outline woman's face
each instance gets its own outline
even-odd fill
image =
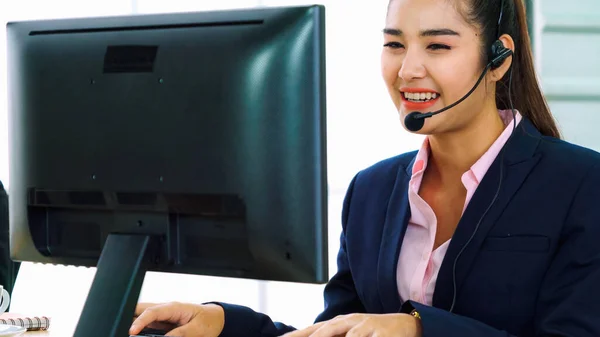
[[[402,121],[407,114],[415,111],[428,112],[438,110],[455,102],[464,96],[475,84],[483,69],[481,62],[481,41],[478,31],[466,23],[455,7],[457,1],[443,0],[394,0],[390,3],[384,31],[384,46],[381,58],[382,74],[391,97],[399,112]],[[485,93],[485,81],[483,81],[470,97],[455,107],[426,120],[425,125],[418,133],[432,134],[456,131],[469,125],[484,108],[486,99],[493,97]]]

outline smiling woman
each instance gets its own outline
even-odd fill
[[[141,304],[131,332],[135,334],[146,325],[169,322],[174,334],[185,336],[232,337],[237,336],[272,337],[287,334],[291,337],[377,336],[381,337],[454,336],[600,336],[600,291],[600,248],[595,239],[600,236],[600,210],[594,203],[600,196],[600,153],[563,142],[537,82],[529,40],[523,0],[391,0],[384,25],[384,42],[381,54],[381,73],[390,97],[406,129],[425,136],[421,149],[377,162],[356,174],[347,190],[342,213],[342,230],[337,260],[337,271],[324,289],[325,308],[312,326],[299,330],[246,307],[219,302],[202,305],[171,303],[156,305]],[[406,116],[418,116],[423,123],[414,127],[406,125]]]

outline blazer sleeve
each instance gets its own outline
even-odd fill
[[[337,264],[338,270],[325,286],[324,293],[325,309],[317,318],[315,322],[325,321],[342,314],[355,313],[364,313],[365,309],[357,294],[347,258],[345,233],[356,175],[349,186],[344,200],[342,214],[342,233],[340,237],[340,248],[337,257]],[[297,329],[291,326],[278,322],[274,322],[266,315],[256,312],[249,308],[236,305],[218,302],[211,302],[221,306],[225,313],[225,325],[220,337],[276,337]]]
[[[542,336],[585,337],[600,336],[600,243],[600,208],[597,204],[600,199],[600,169],[593,167],[582,181],[572,203],[562,231],[558,250],[539,290],[533,333],[526,336]],[[420,313],[424,337],[461,336],[465,337],[486,336],[490,337],[513,336],[505,331],[500,331],[473,319],[452,314],[446,311],[410,301],[404,304],[402,311],[408,313],[414,308]]]

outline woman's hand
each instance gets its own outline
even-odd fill
[[[222,331],[224,326],[224,312],[222,307],[214,304],[202,305],[190,304],[173,302],[164,304],[138,304],[135,311],[135,319],[129,331],[130,335],[137,335],[146,327],[168,331],[165,336],[196,337],[218,337]]]
[[[350,337],[368,337],[372,336],[383,337],[422,337],[422,332],[420,322],[417,318],[406,314],[351,314],[337,317],[328,321],[318,323],[302,330],[298,330],[284,335],[284,337],[337,337],[341,336]]]

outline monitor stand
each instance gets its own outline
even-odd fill
[[[106,241],[97,265],[97,270],[76,328],[74,337],[124,337],[129,336],[129,329],[133,321],[133,317],[143,282],[145,274],[149,266],[159,254],[158,247],[153,236],[142,234],[109,234]]]

